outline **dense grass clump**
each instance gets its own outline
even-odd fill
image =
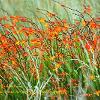
[[[83,12],[67,7],[57,2],[65,11],[68,9],[72,11],[74,15],[78,16],[78,19],[74,19],[72,24],[67,18],[62,18],[55,13],[56,12],[51,12],[47,10],[36,8],[41,13],[40,17],[34,14],[34,21],[30,18],[22,16],[4,16],[0,18],[0,100],[23,100],[38,100],[93,100],[99,100],[100,92],[100,70],[99,72],[100,64],[100,37],[99,33],[100,23],[99,25],[100,18],[92,18],[91,13],[90,15],[91,10],[89,6],[85,8]]]

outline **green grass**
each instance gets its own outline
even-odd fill
[[[4,1],[0,0],[1,4],[0,16],[0,25],[1,23],[0,30],[0,100],[51,100],[54,98],[58,100],[99,100],[100,94],[100,88],[99,86],[100,82],[99,78],[100,78],[99,72],[100,64],[99,65],[100,60],[99,58],[100,54],[99,41],[100,43],[99,27],[99,23],[97,22],[99,7],[98,5],[99,1],[97,0],[94,1],[92,0],[84,2],[77,0],[74,4],[73,1],[63,0],[59,0],[59,2],[55,2],[51,0],[20,0],[22,1],[14,0],[16,1],[6,0]],[[83,13],[83,4],[88,5],[92,8],[90,13]],[[51,17],[50,14],[54,14]],[[78,25],[76,22],[77,19]]]

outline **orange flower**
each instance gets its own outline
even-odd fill
[[[6,42],[7,40],[7,38],[6,37],[2,35],[0,38],[2,42]]]
[[[39,69],[40,74],[41,73],[43,69],[43,67],[44,67],[42,63],[41,62]]]
[[[93,21],[91,21],[90,24],[90,28],[94,28],[93,29],[97,27],[97,24]]]
[[[48,12],[48,14],[46,14],[50,17],[54,17],[56,15],[53,13]]]
[[[100,90],[96,90],[95,93],[97,96],[100,96]]]
[[[59,31],[60,33],[62,29],[61,28],[61,27],[58,26],[54,28],[55,31],[59,33]]]
[[[62,31],[66,31],[68,28],[69,27],[62,27]]]
[[[89,78],[90,80],[94,80],[95,78],[95,76],[94,75],[90,75]]]
[[[40,38],[36,38],[38,39],[33,39],[31,40],[32,46],[33,44],[35,48],[37,48],[41,47],[42,43],[42,40],[44,39]]]
[[[20,17],[20,19],[22,22],[26,22],[27,20],[27,18],[25,17]]]
[[[91,48],[89,43],[87,43],[86,42],[85,47],[88,51],[90,51],[90,47]]]
[[[39,18],[38,20],[40,21],[38,22],[45,23],[45,18]]]
[[[56,57],[55,56],[52,56],[49,58],[52,62]]]
[[[8,46],[8,44],[7,43],[3,43],[2,46],[3,48],[7,48]]]
[[[63,78],[68,74],[65,72],[60,72],[62,73],[57,73],[57,75]]]
[[[10,26],[11,25],[7,24],[2,25],[5,27],[3,28],[10,28]]]
[[[34,34],[35,30],[34,29],[30,27],[31,28],[24,27],[18,31],[20,32],[18,33],[25,33],[26,35],[27,36],[32,35],[33,32]]]
[[[66,92],[67,92],[65,88],[59,88],[58,91],[59,94],[66,94]]]
[[[20,43],[20,41],[16,41],[16,43],[14,44],[19,45]]]
[[[84,96],[89,97],[93,95],[91,94],[88,93],[84,94]]]
[[[88,6],[84,6],[84,13],[86,13],[90,14],[92,9],[91,8],[89,5]]]
[[[26,53],[25,51],[23,54],[24,57],[27,57],[28,55],[27,51]]]
[[[36,44],[34,43],[40,42],[39,39],[33,39],[32,38],[31,43]]]
[[[2,79],[0,79],[0,84],[2,84]]]
[[[81,21],[83,28],[86,24],[86,23],[82,18],[82,21]]]
[[[95,49],[97,44],[98,38],[97,40],[97,36],[95,36],[93,40],[93,49]]]
[[[2,18],[3,20],[7,20],[7,16],[3,16]]]
[[[47,29],[49,27],[48,23],[45,23],[44,25]]]
[[[60,68],[63,63],[64,62],[59,62],[57,63],[56,63],[54,71],[55,70],[56,71]]]

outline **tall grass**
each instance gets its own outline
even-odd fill
[[[100,58],[99,60],[100,52],[100,38],[99,31],[100,25],[99,23],[100,19],[96,14],[94,9],[93,11],[93,1],[87,2],[80,2],[77,0],[76,4],[81,6],[79,7],[75,6],[75,9],[73,6],[73,2],[66,1],[60,2],[53,0],[48,0],[39,1],[35,0],[31,1],[23,0],[19,2],[18,0],[15,1],[15,4],[19,4],[19,6],[14,6],[14,2],[10,0],[8,1],[1,1],[1,10],[2,14],[0,20],[0,99],[3,100],[50,100],[92,100],[99,100],[100,92],[100,88],[99,86],[100,82],[99,78],[100,78],[99,72],[100,64]],[[81,9],[79,8],[83,5]],[[66,2],[66,4],[63,3]],[[7,5],[5,6],[2,5]]]

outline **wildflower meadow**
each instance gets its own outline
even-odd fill
[[[16,8],[14,13],[14,6],[11,2],[11,0],[0,0],[1,4],[0,9],[0,24],[0,100],[100,100],[100,15],[99,17],[100,12],[96,13],[94,9],[91,4],[92,0],[80,0],[82,3],[82,9],[76,9],[72,6],[67,5],[67,0],[63,3],[64,0],[34,0],[33,1],[34,6],[29,6],[29,3],[32,4],[31,2],[32,0],[23,0],[28,2],[25,4],[28,5],[22,8],[25,9],[28,7],[30,14],[25,12],[19,13],[21,8]],[[11,10],[9,13],[9,6],[5,11],[3,4],[8,1],[9,1],[11,5]],[[22,0],[16,0],[17,6],[22,4],[20,4]],[[37,5],[41,3],[41,7]],[[38,4],[34,2],[34,1],[38,2]],[[18,12],[16,9],[20,9]],[[74,2],[79,0],[74,0]],[[54,4],[56,6],[51,6]],[[94,0],[95,4],[96,0]],[[42,6],[45,5],[45,7]]]

